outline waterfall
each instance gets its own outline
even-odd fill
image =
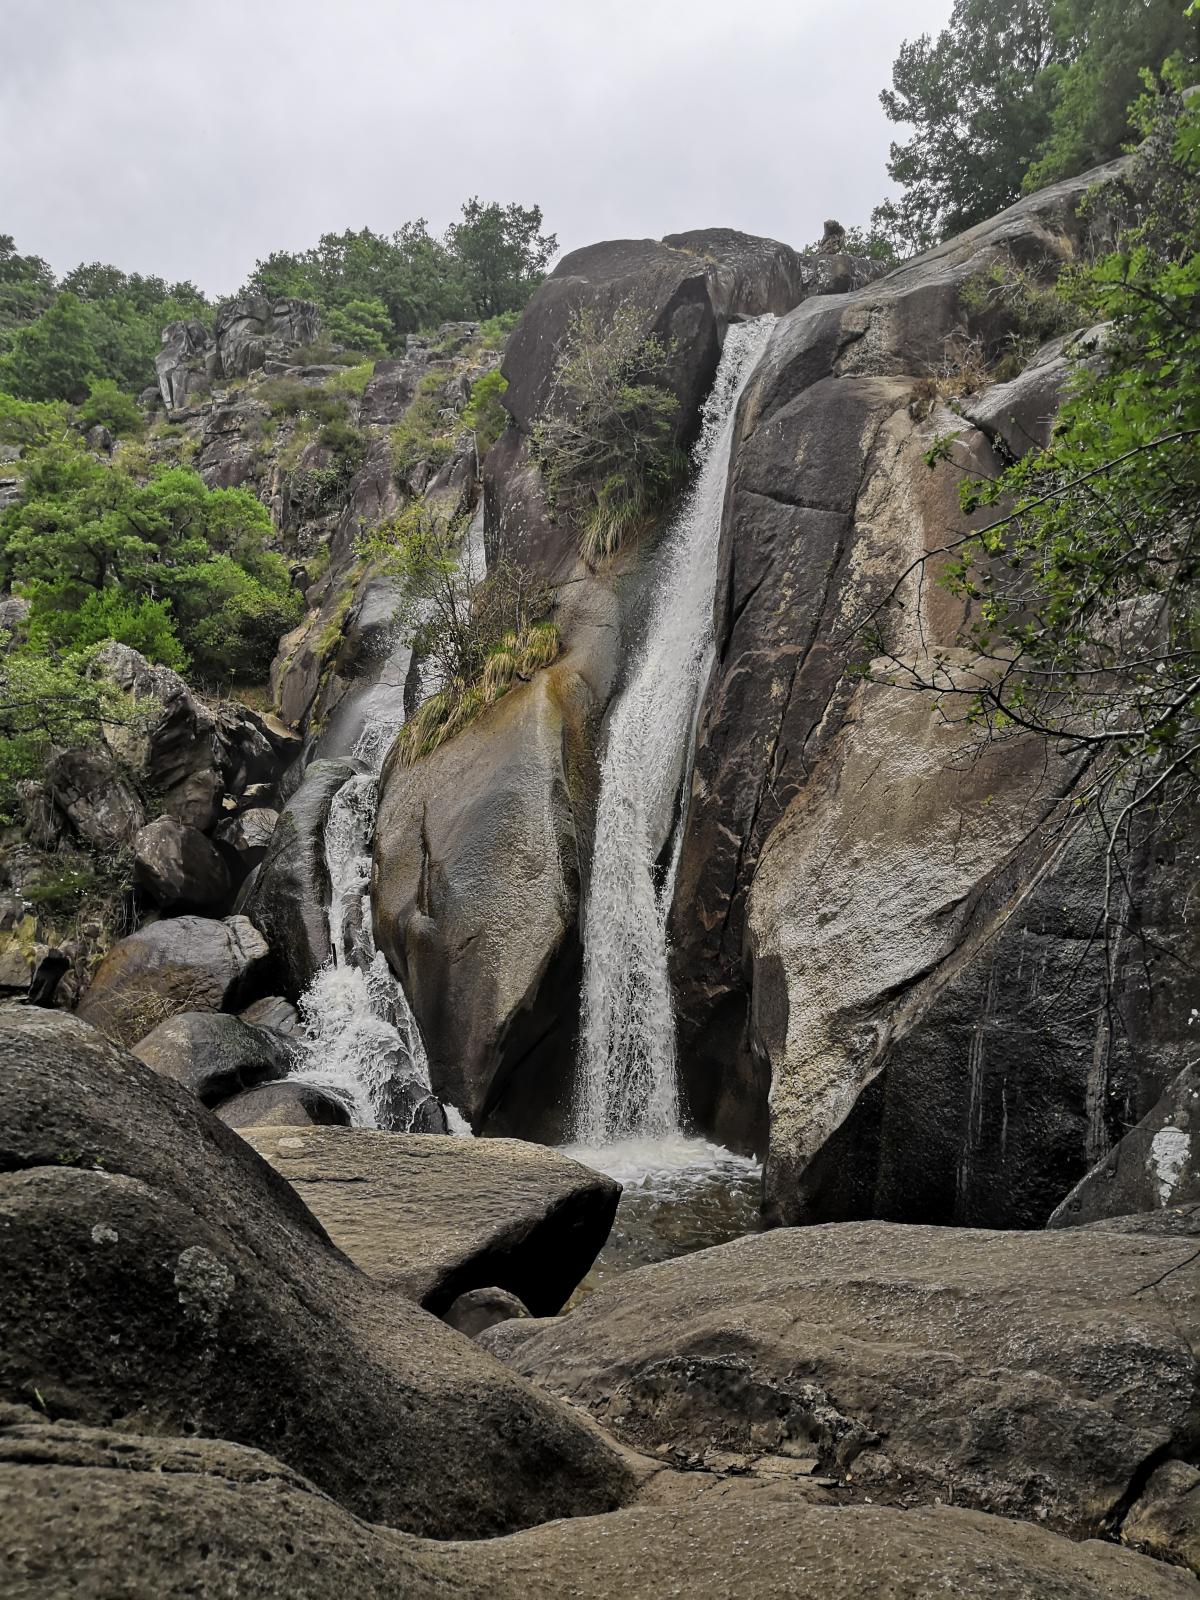
[[[346,1104],[354,1126],[438,1129],[440,1122],[430,1086],[428,1064],[419,1029],[402,987],[374,942],[369,893],[370,859],[379,772],[369,770],[346,781],[334,796],[324,834],[325,857],[331,885],[329,920],[332,961],[319,972],[300,1001],[304,1059],[292,1076],[327,1088]],[[380,750],[381,742],[368,721],[359,740],[366,750]]]
[[[625,1139],[661,1139],[678,1130],[674,1015],[669,981],[666,924],[672,901],[700,696],[711,657],[713,605],[720,529],[737,403],[775,323],[769,316],[730,326],[694,453],[695,481],[659,550],[648,631],[630,678],[611,715],[601,774],[591,883],[585,910],[579,1097],[575,1133],[580,1144],[597,1148]]]
[[[405,719],[404,696],[409,653],[404,630],[400,623],[379,683],[373,686],[352,756],[365,770],[346,781],[333,797],[324,833],[324,854],[330,882],[329,923],[331,958],[300,999],[303,1057],[291,1077],[322,1086],[344,1103],[355,1126],[399,1128],[406,1131],[470,1133],[469,1125],[453,1106],[441,1107],[431,1089],[427,1057],[417,1022],[403,989],[375,945],[369,891],[371,857],[379,777],[385,757]],[[482,571],[482,507],[465,537],[461,561],[476,578]],[[422,700],[436,687],[422,668],[419,695]]]

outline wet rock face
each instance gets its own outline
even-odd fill
[[[488,456],[485,487],[487,559],[512,561],[555,590],[563,656],[552,671],[511,694],[480,723],[411,769],[389,767],[382,780],[372,896],[380,945],[403,977],[429,1051],[434,1090],[489,1130],[555,1140],[566,1132],[578,1001],[580,889],[589,861],[600,728],[634,627],[645,572],[631,550],[599,574],[580,561],[569,531],[550,522],[526,437],[551,394],[557,350],[576,310],[587,306],[603,321],[632,304],[646,333],[658,334],[670,348],[670,383],[679,397],[679,438],[691,438],[716,367],[729,318],[787,309],[819,285],[832,287],[831,269],[770,240],[718,230],[665,241],[615,241],[572,253],[536,293],[506,349],[502,370],[510,383],[504,399],[515,421]]]
[[[587,1273],[609,1233],[621,1186],[555,1151],[526,1142],[396,1134],[364,1129],[323,1129],[289,1135],[247,1130],[245,1138],[289,1181],[338,1246],[375,1281],[396,1288],[438,1315],[470,1291],[493,1286],[516,1297],[537,1316],[558,1312]]]
[[[272,947],[285,994],[294,1000],[303,992],[331,955],[326,910],[329,884],[324,852],[324,830],[335,793],[359,769],[350,762],[318,761],[308,768],[301,786],[287,804],[272,831],[270,843],[242,909]]]
[[[1078,200],[1104,172],[1056,186],[884,277],[841,297],[811,298],[781,320],[742,404],[722,536],[716,607],[716,660],[700,714],[695,767],[671,927],[683,1085],[692,1116],[722,1141],[767,1151],[768,1212],[784,1222],[853,1216],[1036,1226],[1103,1151],[1146,1111],[1181,1064],[1178,1020],[1195,1004],[1195,966],[1159,960],[1152,1002],[1130,952],[1119,955],[1124,1033],[1098,1040],[1095,1007],[1054,1004],[1064,984],[1098,997],[1099,968],[1080,956],[1103,876],[1098,851],[1055,806],[1074,776],[1014,742],[1004,763],[932,732],[932,704],[886,697],[845,677],[866,620],[904,571],[963,524],[956,493],[963,472],[989,475],[1046,435],[1071,359],[1093,359],[1102,336],[1053,341],[1018,379],[971,396],[962,414],[914,403],[917,382],[940,368],[955,337],[1002,338],[991,314],[979,321],[963,283],[1006,263],[1051,277],[1088,244]],[[1194,847],[1190,837],[1143,843],[1134,873],[1143,913],[1159,933],[1184,927],[1169,886]],[[917,608],[896,625],[892,645],[907,663],[954,644],[964,615],[937,582],[934,563]],[[923,457],[935,435],[957,432],[954,466],[930,471]]]
[[[0,1400],[19,1405],[38,1395],[45,1410],[100,1429],[118,1417],[126,1431],[221,1440],[272,1452],[353,1514],[435,1538],[485,1537],[556,1516],[607,1511],[630,1493],[631,1477],[615,1448],[410,1301],[375,1284],[338,1253],[288,1184],[180,1085],[163,1078],[76,1019],[12,1008],[0,1015],[0,1074],[5,1086],[5,1115],[0,1132],[0,1296],[5,1306],[5,1337],[0,1354]]]
[[[404,982],[429,1056],[431,1085],[440,1099],[458,1107],[477,1129],[489,1123],[515,1094],[522,1102],[504,1129],[536,1137],[564,1124],[570,1092],[570,1060],[544,1059],[537,1050],[541,1035],[573,1027],[577,998],[570,985],[546,986],[547,972],[573,928],[579,905],[578,827],[564,748],[571,735],[552,670],[501,699],[480,721],[409,768],[390,761],[382,775],[371,888],[376,941]]]
[[[639,1448],[814,1457],[821,1473],[857,1484],[859,1492],[911,1505],[946,1499],[1086,1537],[1113,1526],[1142,1491],[1143,1464],[1191,1451],[1200,1275],[1193,1239],[1099,1231],[1021,1233],[908,1227],[875,1223],[778,1230],[620,1276],[585,1300],[562,1322],[509,1322],[481,1334],[481,1341],[523,1373],[592,1412]]]
[[[1056,1209],[1048,1224],[1053,1227],[1069,1227],[1133,1213],[1145,1213],[1200,1203],[1200,1074],[1191,1063],[1178,1074],[1155,1105],[1076,1186]]]

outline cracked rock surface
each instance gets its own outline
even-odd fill
[[[1193,1238],[1099,1231],[1019,1233],[856,1223],[774,1231],[631,1273],[604,1286],[563,1320],[503,1323],[479,1338],[522,1373],[592,1412],[620,1437],[651,1453],[666,1447],[756,1456],[811,1457],[820,1472],[855,1493],[904,1505],[944,1501],[1042,1522],[1078,1537],[1116,1529],[1155,1465],[1193,1450],[1200,1313],[1200,1252]]]

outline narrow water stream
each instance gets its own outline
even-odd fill
[[[378,784],[384,760],[405,718],[405,691],[411,654],[407,627],[397,621],[393,642],[376,681],[364,694],[361,727],[351,754],[364,770],[344,783],[333,798],[324,834],[324,854],[331,886],[327,911],[332,958],[300,999],[302,1059],[291,1077],[323,1087],[346,1106],[352,1125],[412,1132],[470,1134],[470,1127],[455,1107],[441,1104],[432,1091],[427,1056],[416,1020],[402,986],[375,945],[369,889]],[[473,570],[482,562],[482,508],[463,540],[462,561]],[[418,703],[437,687],[426,670],[420,672]]]
[[[694,453],[695,481],[658,552],[649,625],[630,677],[611,714],[601,771],[592,875],[584,922],[584,966],[574,1155],[619,1179],[625,1187],[616,1225],[589,1283],[616,1272],[736,1237],[756,1226],[761,1170],[757,1163],[682,1132],[676,1078],[675,1023],[669,975],[667,930],[691,776],[699,702],[711,662],[713,613],[720,531],[738,402],[771,334],[774,317],[730,326]]]

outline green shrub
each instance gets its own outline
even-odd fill
[[[137,437],[144,431],[145,419],[135,400],[122,391],[112,379],[92,379],[88,397],[77,410],[76,420],[81,429],[86,431],[96,426],[103,426],[116,437]]]
[[[324,423],[318,432],[317,439],[320,444],[333,452],[338,461],[338,467],[344,476],[349,477],[361,464],[366,452],[366,438],[358,429],[343,419],[336,419]]]
[[[280,378],[263,383],[260,394],[273,416],[308,417],[321,424],[345,421],[347,414],[347,402],[344,394],[333,392],[328,386],[309,384],[294,379]]]
[[[44,598],[32,606],[29,623],[31,637],[50,644],[81,649],[111,641],[125,644],[137,650],[149,660],[182,672],[188,667],[188,658],[176,635],[169,607],[165,601],[133,596],[115,588],[92,591],[76,611],[61,611],[48,606]]]
[[[375,361],[367,360],[347,367],[343,370],[330,376],[325,385],[327,391],[335,394],[361,397],[374,374]]]
[[[484,348],[490,350],[502,350],[509,336],[520,320],[521,311],[513,310],[485,320],[480,324],[480,338]]]
[[[667,386],[670,353],[657,337],[644,335],[636,308],[624,304],[606,327],[590,308],[576,312],[563,343],[547,408],[533,430],[532,441],[552,510],[573,524],[585,559],[592,563],[612,556],[645,523],[677,485],[684,462],[673,441],[679,402]]]
[[[390,438],[393,472],[402,484],[420,464],[427,464],[434,473],[452,457],[456,440],[461,430],[461,420],[456,416],[451,420],[442,415],[444,408],[440,403],[446,380],[445,372],[436,371],[425,374],[418,383],[414,396],[402,420],[392,431]]]
[[[39,448],[62,436],[67,426],[67,409],[61,402],[35,402],[23,401],[0,390],[0,444],[21,449]]]
[[[90,748],[104,744],[103,722],[127,720],[124,698],[111,682],[93,674],[88,652],[59,655],[30,644],[11,650],[5,635],[0,635],[3,665],[0,675],[0,822],[11,823],[20,812],[17,787],[23,780],[41,776],[51,747]]]
[[[982,352],[997,381],[1007,381],[1020,374],[1040,345],[1077,325],[1078,312],[1055,284],[1042,282],[1028,269],[1012,263],[996,263],[988,271],[974,274],[960,286],[959,300],[979,329]]]
[[[509,416],[502,402],[502,397],[508,386],[499,369],[495,368],[483,375],[472,387],[470,399],[462,414],[463,424],[474,431],[478,457],[481,462],[508,424]]]
[[[544,616],[554,602],[550,589],[517,567],[501,562],[484,577],[473,572],[461,549],[462,529],[419,498],[359,542],[360,553],[400,578],[405,598],[398,614],[414,648],[442,686],[400,731],[397,746],[401,762],[413,762],[461,730],[519,680],[527,680],[557,657],[560,647],[558,628]]]

